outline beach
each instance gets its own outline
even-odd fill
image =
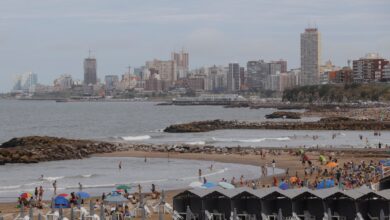
[[[93,157],[110,157],[127,158],[131,157],[142,158],[165,158],[190,160],[213,161],[227,163],[242,164],[258,166],[260,171],[260,167],[266,164],[271,167],[272,160],[276,160],[276,167],[289,171],[289,175],[293,176],[297,174],[302,177],[304,176],[305,168],[300,161],[300,157],[293,153],[298,149],[274,149],[269,151],[265,158],[257,154],[234,154],[212,153],[184,153],[170,152],[169,154],[166,152],[155,152],[135,150],[131,150],[93,155]],[[307,151],[308,157],[313,161],[314,165],[325,167],[325,165],[321,165],[317,158],[321,154],[326,155],[333,154],[337,159],[339,164],[346,162],[354,161],[357,162],[363,160],[368,162],[372,160],[376,163],[381,159],[389,156],[385,150],[370,150],[366,149],[352,150],[348,149],[342,150],[334,150],[330,149],[314,150]],[[4,219],[10,219],[17,214],[19,210],[16,206],[16,202],[10,203],[0,203],[0,209],[2,213],[6,218]],[[261,187],[265,184],[265,187],[273,185],[273,178],[272,173],[268,173],[268,176],[255,180]],[[173,196],[187,188],[181,189],[166,191],[166,201],[171,205]],[[253,179],[245,179],[245,185],[249,183]],[[276,176],[279,180],[284,177],[284,174]],[[152,215],[152,219],[156,219],[158,218],[157,214]],[[49,209],[45,208],[42,213],[46,213]],[[311,179],[315,178],[313,175]]]

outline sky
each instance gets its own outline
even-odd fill
[[[83,79],[83,59],[87,57],[89,48],[97,59],[98,67],[98,77],[102,79],[107,74],[123,74],[128,66],[137,67],[145,64],[147,60],[157,59],[168,60],[172,51],[184,48],[190,53],[190,68],[213,65],[226,65],[230,62],[238,62],[245,67],[248,60],[268,60],[284,59],[288,61],[288,68],[298,68],[300,64],[300,34],[308,27],[316,26],[321,33],[322,45],[322,61],[331,60],[338,66],[345,66],[348,59],[356,59],[370,52],[375,52],[390,60],[390,0],[152,0],[0,0],[0,93],[11,90],[16,75],[31,71],[37,73],[40,83],[51,84],[55,78],[62,74],[70,74],[76,79]]]

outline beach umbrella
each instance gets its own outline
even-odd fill
[[[326,162],[326,160],[325,156],[321,155],[319,157],[319,161],[324,162]]]
[[[76,193],[77,197],[78,197],[82,199],[90,198],[90,194],[89,194],[86,192],[78,192]]]
[[[32,196],[32,194],[28,192],[23,192],[25,193],[20,194],[20,198],[27,199],[31,198]]]
[[[217,184],[223,188],[228,189],[234,189],[235,187],[235,186],[229,183],[225,182],[220,182]]]
[[[92,199],[89,204],[90,214],[92,217],[94,214],[94,202],[93,204]]]
[[[24,218],[24,205],[22,201],[20,208],[20,217],[23,218]]]
[[[189,185],[189,187],[196,188],[198,188],[202,186],[203,184],[204,183],[197,181],[193,181],[195,182],[191,182]]]
[[[109,196],[107,196],[105,200],[103,201],[107,203],[114,204],[123,203],[128,201],[127,199],[120,195],[115,196],[111,195]]]
[[[29,213],[29,218],[32,219],[33,219],[33,213],[34,211],[32,206],[30,204]]]
[[[326,188],[330,188],[335,186],[335,184],[334,180],[330,179],[329,179],[325,181],[325,186]]]
[[[297,177],[293,176],[291,177],[289,178],[291,179],[289,179],[291,183],[295,183],[297,181]]]
[[[383,209],[381,209],[380,212],[379,216],[379,220],[385,220],[385,215]]]
[[[279,184],[279,188],[283,190],[285,190],[289,188],[288,184],[286,182],[282,182]]]
[[[384,163],[382,164],[385,166],[390,166],[390,160]]]
[[[186,216],[185,220],[191,220],[191,219],[192,215],[191,217],[192,214],[189,206],[187,206],[186,211]]]
[[[73,220],[74,218],[74,209],[75,208],[71,207],[70,214],[70,220]]]
[[[334,162],[330,162],[325,165],[330,168],[334,168],[334,167],[338,166],[338,164]]]
[[[64,197],[60,196],[58,196],[54,199],[55,207],[56,208],[69,207],[69,205],[70,205],[68,200]]]
[[[105,219],[105,215],[103,203],[101,203],[100,208],[100,219],[103,220]]]
[[[217,186],[218,185],[212,182],[207,182],[201,186],[202,188],[209,189]]]
[[[126,190],[131,189],[131,186],[129,185],[122,184],[115,187],[117,188],[115,189],[120,190]]]
[[[283,220],[283,216],[281,208],[279,208],[278,211],[277,219],[279,220]]]

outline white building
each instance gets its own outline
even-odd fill
[[[62,91],[67,90],[72,88],[73,84],[73,80],[71,75],[64,74],[59,77],[60,78],[55,79],[53,83],[54,85],[54,90],[57,91]]]
[[[307,28],[304,33],[301,34],[301,66],[302,76],[301,81],[302,79],[301,85],[314,85],[319,84],[320,73],[321,53],[321,45],[320,34],[316,28]]]
[[[13,89],[13,91],[17,92],[34,93],[35,89],[35,87],[38,83],[38,78],[37,74],[31,72],[27,72],[27,73],[17,76]]]
[[[162,80],[166,81],[172,84],[177,80],[176,69],[176,65],[174,61],[172,60],[164,61],[155,59],[152,61],[147,61],[145,67],[150,70],[151,73],[158,73],[161,79]]]

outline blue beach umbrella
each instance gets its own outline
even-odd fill
[[[326,180],[325,184],[326,188],[330,188],[335,186],[335,184],[334,180],[328,179],[330,180]]]
[[[90,198],[90,194],[89,194],[86,192],[77,192],[76,194],[79,198],[83,199]]]
[[[285,190],[289,188],[288,184],[286,182],[282,182],[279,184],[279,188],[283,190]]]
[[[57,196],[54,200],[55,206],[55,208],[61,208],[59,207],[66,208],[70,207],[70,203],[69,202],[66,198],[61,196]]]
[[[212,182],[208,182],[204,184],[203,183],[202,188],[203,188],[207,189],[212,188],[217,186],[218,185]]]

